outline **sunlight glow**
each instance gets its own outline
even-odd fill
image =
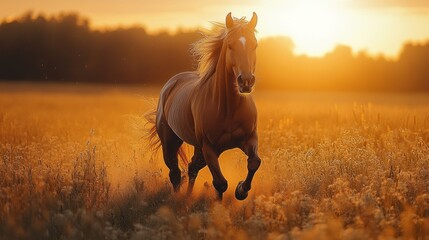
[[[291,36],[296,44],[296,53],[307,53],[311,55],[321,55],[325,53],[336,45],[339,37],[342,22],[346,20],[345,10],[340,4],[336,4],[332,1],[302,0],[304,1],[296,1],[292,3],[288,2],[279,3],[271,7],[267,6],[264,10],[266,17],[269,16],[269,19],[266,23],[267,35],[273,35],[280,32],[284,35]]]

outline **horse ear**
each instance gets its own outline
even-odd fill
[[[258,18],[256,13],[254,12],[253,11],[253,15],[251,19],[248,24],[248,27],[254,29],[255,29],[255,28],[257,24]]]
[[[226,16],[226,25],[227,29],[229,29],[233,28],[234,24],[234,23],[231,12]]]

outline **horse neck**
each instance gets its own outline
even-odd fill
[[[220,55],[216,68],[216,72],[213,76],[212,83],[212,88],[214,101],[218,108],[217,108],[219,113],[223,113],[227,116],[232,116],[233,113],[238,106],[240,97],[234,85],[234,75],[231,69],[226,66],[226,47],[223,45]]]

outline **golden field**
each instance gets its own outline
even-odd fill
[[[187,197],[184,190],[177,194],[173,193],[161,155],[149,152],[144,135],[144,113],[154,107],[159,89],[146,87],[125,87],[107,86],[0,83],[0,239],[238,239],[429,239],[429,94],[413,94],[303,93],[256,91],[255,96],[259,114],[260,154],[263,162],[255,177],[249,197],[244,201],[237,201],[234,197],[235,186],[246,174],[246,157],[236,149],[221,156],[220,165],[230,184],[223,201],[216,201],[208,168],[203,169],[197,179],[195,190],[191,197]]]

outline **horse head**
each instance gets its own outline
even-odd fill
[[[255,78],[254,74],[255,70],[256,56],[257,40],[255,36],[255,29],[257,22],[257,16],[254,12],[250,21],[243,24],[234,22],[230,12],[226,17],[227,38],[226,36],[224,42],[226,49],[226,61],[227,69],[233,72],[234,76],[234,82],[235,80],[240,93],[250,93],[252,90],[255,83]]]

